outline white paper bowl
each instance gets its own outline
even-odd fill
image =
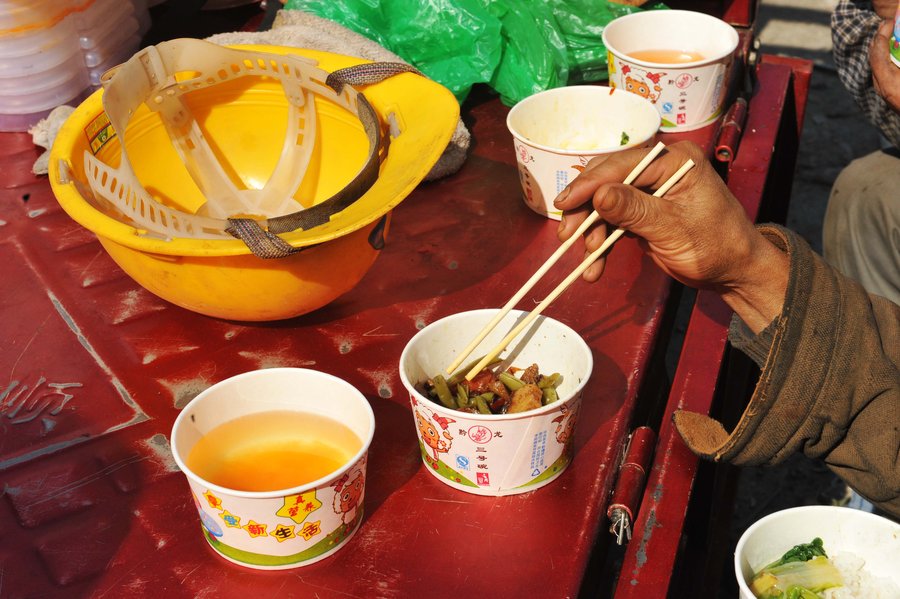
[[[864,568],[871,576],[887,578],[900,587],[900,525],[885,518],[853,508],[830,506],[805,506],[783,510],[769,515],[756,522],[745,531],[737,543],[734,559],[734,566],[741,599],[755,599],[748,585],[755,572],[781,557],[786,551],[801,543],[808,543],[818,536],[823,540],[824,548],[829,557],[845,553],[853,554],[865,560]]]
[[[714,122],[721,113],[726,101],[734,65],[734,55],[739,39],[736,30],[724,21],[700,12],[676,10],[651,10],[623,16],[611,21],[603,31],[602,38],[608,52],[609,85],[618,89],[628,90],[652,102],[661,115],[662,121],[661,130],[665,132],[687,131],[703,127]],[[702,56],[701,60],[678,64],[666,64],[634,59],[629,53],[647,50],[672,50],[696,52]]]
[[[173,426],[171,445],[175,461],[187,477],[204,536],[212,548],[228,561],[256,569],[286,569],[315,563],[338,551],[355,533],[362,521],[367,455],[374,432],[374,415],[365,397],[349,383],[326,373],[300,368],[273,368],[244,373],[222,381],[203,391],[182,410]],[[343,467],[320,479],[296,488],[269,492],[253,492],[228,489],[204,480],[187,466],[186,458],[199,439],[216,426],[249,414],[287,410],[316,414],[336,420],[351,429],[362,440],[362,447]]]
[[[643,145],[653,138],[659,129],[660,117],[651,103],[637,96],[603,86],[572,86],[547,90],[525,98],[512,108],[507,117],[507,125],[513,139],[520,179],[526,204],[537,213],[559,221],[562,213],[553,206],[553,200],[584,168],[588,161],[597,156]],[[624,134],[628,142],[622,143]]]
[[[400,376],[409,394],[423,461],[428,471],[443,483],[468,493],[497,496],[527,492],[541,487],[556,479],[570,463],[573,453],[572,443],[583,389],[592,372],[593,361],[590,348],[576,332],[564,324],[543,316],[537,318],[503,355],[504,363],[524,368],[536,362],[542,374],[560,373],[564,379],[558,388],[559,400],[535,410],[503,415],[473,414],[450,409],[419,394],[415,388],[415,384],[441,373],[495,315],[498,310],[486,309],[456,314],[434,322],[415,335],[401,353]],[[472,353],[473,359],[485,354],[497,344],[527,312],[511,311]]]

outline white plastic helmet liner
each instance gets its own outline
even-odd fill
[[[260,216],[259,225],[265,228],[267,219],[303,209],[292,197],[302,181],[314,149],[316,123],[314,102],[308,92],[322,96],[361,118],[370,140],[369,159],[360,174],[377,158],[381,138],[380,131],[368,131],[372,127],[379,128],[377,116],[361,94],[350,85],[342,85],[339,92],[326,84],[329,73],[314,66],[314,61],[293,55],[283,55],[226,48],[200,40],[178,39],[145,48],[121,65],[103,75],[103,105],[113,127],[120,137],[121,161],[118,169],[111,168],[88,152],[84,153],[85,171],[91,189],[139,226],[162,236],[216,239],[231,238],[229,216]],[[243,76],[271,77],[280,80],[289,104],[289,118],[282,152],[270,177],[262,189],[239,189],[225,172],[182,99],[186,93]],[[159,114],[188,171],[207,200],[197,214],[191,214],[166,206],[152,197],[139,182],[128,158],[124,136],[128,122],[142,103]],[[191,73],[193,77],[178,81],[175,74]]]

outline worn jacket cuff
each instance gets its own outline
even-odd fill
[[[787,253],[790,259],[790,276],[782,313],[756,336],[738,317],[733,318],[728,337],[734,346],[744,352],[755,361],[762,371],[755,393],[743,417],[733,432],[728,433],[720,423],[705,415],[683,411],[676,411],[673,417],[676,428],[692,451],[708,459],[734,461],[751,440],[762,419],[753,417],[758,413],[769,411],[775,394],[765,391],[770,387],[779,385],[785,375],[784,370],[766,367],[778,356],[786,335],[790,333],[791,317],[802,318],[802,314],[794,314],[798,307],[798,297],[808,296],[809,281],[797,276],[798,272],[809,271],[809,265],[800,263],[812,260],[811,251],[807,246],[798,251],[798,243],[804,243],[793,233],[778,226],[764,225],[758,227],[761,233],[778,248]],[[777,453],[785,447],[775,441],[769,455]],[[783,442],[785,437],[789,437],[792,431],[786,430],[775,436]]]

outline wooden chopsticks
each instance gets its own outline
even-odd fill
[[[592,211],[571,237],[564,242],[559,247],[518,291],[510,299],[495,316],[457,357],[447,369],[447,374],[452,374],[503,318],[546,273],[575,242],[600,216],[596,211]],[[659,155],[665,146],[661,141],[634,167],[623,183],[629,184]]]
[[[466,380],[470,380],[487,365],[495,360],[500,353],[548,306],[564,292],[569,285],[582,275],[584,271],[607,251],[624,233],[624,229],[618,228],[604,241],[604,243],[587,257],[536,307],[509,332],[499,344],[479,361],[466,375]],[[448,374],[452,373],[470,354],[549,269],[554,265],[565,252],[600,216],[596,211],[592,212],[571,237],[565,241],[520,289],[513,296],[462,352],[447,369]],[[665,147],[660,141],[643,159],[624,180],[624,184],[630,184]],[[652,195],[660,198],[685,175],[694,165],[693,161],[689,160]]]

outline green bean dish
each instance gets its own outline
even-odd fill
[[[563,377],[558,373],[542,375],[536,363],[524,369],[510,367],[503,371],[497,368],[498,361],[490,365],[467,382],[463,376],[478,362],[474,362],[447,378],[440,374],[417,384],[417,389],[422,395],[448,408],[470,413],[493,414],[519,413],[539,408],[559,400],[557,389]]]

